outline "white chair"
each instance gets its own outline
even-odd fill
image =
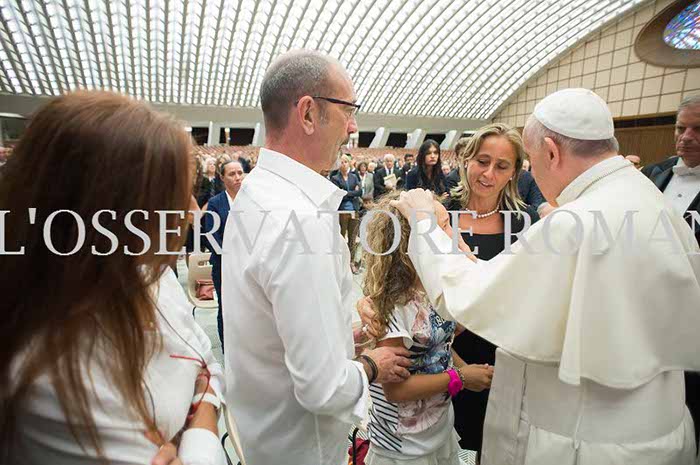
[[[230,439],[237,457],[238,457],[238,465],[247,465],[244,457],[237,427],[231,411],[223,404],[222,405],[227,431],[222,438],[222,446],[224,446],[227,437]],[[229,464],[233,463],[226,453],[227,460]]]
[[[189,256],[188,265],[188,279],[187,294],[190,301],[193,305],[192,314],[194,318],[196,308],[218,309],[217,295],[214,293],[214,300],[201,300],[196,297],[196,286],[197,280],[204,279],[212,279],[212,266],[209,262],[211,253],[194,253]]]

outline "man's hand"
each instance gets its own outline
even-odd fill
[[[391,201],[390,204],[399,210],[404,217],[410,220],[415,216],[417,221],[428,218],[435,213],[434,201],[432,192],[422,189],[413,189],[409,191],[401,193],[399,199]]]
[[[395,383],[400,382],[408,378],[410,374],[406,368],[411,366],[411,362],[409,358],[410,352],[403,347],[380,347],[376,349],[366,351],[362,354],[368,356],[376,363],[379,371],[375,383]]]
[[[464,365],[459,370],[463,376],[465,381],[463,388],[475,392],[479,392],[490,388],[493,375],[493,368],[487,364],[483,365],[471,364],[473,365]]]

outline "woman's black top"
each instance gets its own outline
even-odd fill
[[[441,170],[437,170],[437,176],[429,181],[426,176],[421,176],[420,167],[416,165],[406,174],[406,182],[405,189],[408,190],[416,188],[421,188],[429,190],[440,196],[446,192],[447,192],[445,177]]]
[[[483,429],[489,392],[489,389],[478,393],[463,389],[453,400],[455,416],[455,429],[461,438],[460,445],[463,449],[480,451],[483,437]],[[495,345],[468,330],[466,330],[455,338],[453,347],[457,354],[468,364],[495,364]],[[488,261],[504,250],[504,233],[488,234],[474,234],[462,233],[462,237],[472,250],[478,247],[478,259]],[[522,231],[524,224],[524,217],[513,214],[511,216],[513,234]],[[524,213],[530,215],[532,223],[536,222],[539,218],[535,209],[528,206]],[[448,210],[463,210],[460,206],[458,201],[453,201],[449,206]],[[512,237],[511,243],[517,242],[517,237]]]

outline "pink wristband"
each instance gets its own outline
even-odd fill
[[[445,372],[449,375],[450,379],[448,386],[448,392],[451,397],[455,397],[463,388],[463,384],[461,379],[455,369],[449,369]]]

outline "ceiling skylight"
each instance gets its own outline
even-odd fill
[[[644,0],[432,0],[179,0],[0,0],[0,93],[53,96],[77,88],[111,89],[157,103],[251,107],[259,106],[259,88],[263,74],[273,57],[291,48],[314,48],[337,57],[348,69],[364,112],[428,117],[487,118],[525,82],[574,43]]]

